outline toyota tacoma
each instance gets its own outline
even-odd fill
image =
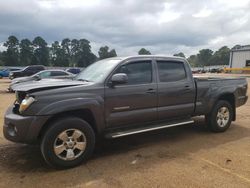
[[[147,55],[143,56],[121,57],[111,58],[99,61],[89,66],[72,80],[59,80],[51,82],[47,80],[43,80],[16,88],[16,99],[13,105],[9,107],[5,115],[3,131],[5,138],[11,141],[25,143],[39,143],[42,155],[48,164],[57,168],[70,168],[78,165],[90,157],[94,149],[98,137],[115,138],[145,132],[193,123],[192,117],[204,115],[209,129],[214,132],[223,132],[228,129],[232,121],[236,121],[236,108],[246,103],[248,86],[245,78],[193,77],[190,67],[187,61],[183,58]]]

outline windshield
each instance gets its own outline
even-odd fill
[[[29,67],[27,66],[21,69],[21,71],[23,71],[27,69]]]
[[[75,77],[76,80],[88,81],[93,82],[99,82],[104,80],[113,69],[121,60],[117,59],[105,59],[107,60],[102,60],[90,65]]]

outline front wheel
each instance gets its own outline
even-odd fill
[[[206,115],[206,121],[210,130],[214,132],[223,132],[227,130],[230,126],[232,121],[233,115],[233,109],[232,105],[228,102],[223,100],[221,100],[217,102],[213,108],[210,114]]]
[[[93,152],[95,144],[95,135],[93,130],[89,124],[85,121],[79,118],[75,117],[69,117],[54,121],[50,126],[43,136],[41,144],[41,151],[44,158],[47,163],[52,166],[56,168],[70,168],[78,165],[87,160]]]

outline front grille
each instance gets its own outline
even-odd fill
[[[15,114],[19,114],[19,110],[20,104],[16,103],[14,105],[13,111]]]

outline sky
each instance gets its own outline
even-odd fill
[[[225,45],[232,47],[237,44],[245,45],[250,44],[250,0],[190,0],[186,1],[180,0],[7,0],[0,0],[0,50],[4,49],[2,45],[7,39],[9,35],[15,35],[20,39],[27,38],[32,40],[37,36],[41,36],[50,44],[56,40],[60,41],[64,38],[77,39],[85,38],[91,42],[92,51],[97,54],[98,50],[101,46],[107,45],[112,49],[114,48],[119,56],[132,55],[137,54],[138,50],[143,47],[149,50],[154,54],[158,54],[173,55],[174,53],[183,52],[187,56],[198,53],[199,49],[208,48],[215,50]]]

